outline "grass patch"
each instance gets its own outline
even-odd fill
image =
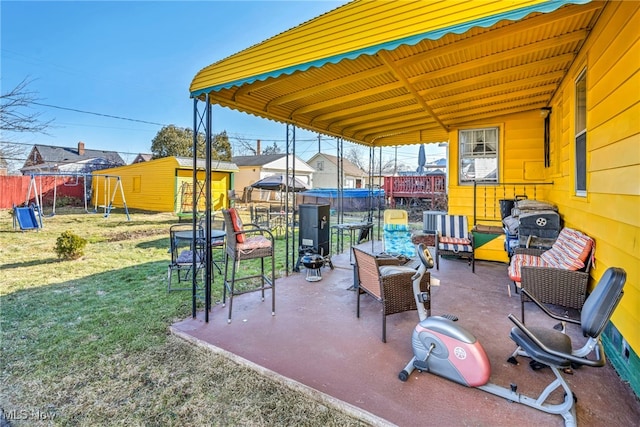
[[[166,293],[169,225],[178,221],[171,214],[132,213],[130,222],[121,214],[111,214],[109,218],[79,210],[58,209],[58,214],[45,220],[41,231],[13,231],[11,217],[5,212],[0,212],[0,273],[3,277],[0,292],[1,371],[0,407],[12,425],[177,425],[184,426],[217,425],[364,425],[333,407],[329,407],[260,374],[225,358],[189,344],[168,334],[168,326],[177,320],[191,315],[190,292]],[[76,260],[59,261],[54,250],[56,239],[66,229],[88,240],[84,256]],[[221,293],[221,278],[215,273],[214,302]],[[283,256],[277,256],[276,272],[284,270]]]

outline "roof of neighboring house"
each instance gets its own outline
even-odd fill
[[[152,160],[153,156],[153,154],[139,153],[133,161],[132,163],[136,163],[149,161]]]
[[[78,147],[62,147],[36,144],[33,149],[38,151],[42,160],[42,163],[58,163],[62,164],[67,163],[75,163],[95,158],[99,158],[107,160],[115,165],[125,165],[124,161],[118,153],[113,151],[89,149],[85,148],[84,151],[84,155],[79,153]]]
[[[238,166],[262,166],[277,160],[281,158],[286,156],[286,154],[269,154],[269,155],[235,156],[231,160]]]
[[[368,174],[359,167],[345,158],[343,158],[343,170],[346,175],[355,176],[363,176]],[[315,161],[316,158],[321,156],[337,166],[338,160],[337,156],[334,156],[323,153],[317,153],[310,158],[308,162]]]
[[[275,171],[280,171],[284,172],[287,168],[294,169],[299,173],[308,174],[313,173],[314,169],[304,161],[297,156],[293,156],[293,154],[289,154],[289,163],[287,166],[287,155],[281,153],[279,154],[274,154],[254,156],[236,156],[232,158],[232,161],[240,167],[259,167],[264,171],[268,170]]]

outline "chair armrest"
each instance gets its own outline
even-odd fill
[[[396,257],[387,257],[379,258],[375,258],[377,266],[396,265],[401,265],[402,261]]]
[[[526,255],[539,256],[546,251],[542,249],[526,248],[515,248],[514,254],[522,254]]]
[[[552,304],[575,309],[581,309],[585,302],[589,276],[588,272],[574,271],[545,267],[537,267],[523,266],[521,269],[521,285],[524,290],[543,304]],[[523,301],[531,300],[523,293],[521,297]]]
[[[242,234],[248,237],[252,235],[261,235],[267,238],[273,242],[275,240],[271,231],[267,229],[259,227],[256,228],[251,228],[233,232],[235,237],[236,236]]]
[[[553,313],[544,306],[542,302],[541,302],[533,296],[526,290],[522,289],[521,291],[524,296],[528,297],[528,301],[532,301],[548,316],[556,320],[569,322],[575,324],[580,324],[579,320],[566,317],[561,315],[557,315]]]

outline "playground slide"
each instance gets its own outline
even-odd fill
[[[21,230],[38,229],[40,226],[36,217],[35,211],[33,207],[14,207],[14,215],[19,225]]]

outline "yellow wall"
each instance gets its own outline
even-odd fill
[[[611,266],[623,267],[627,273],[624,298],[611,320],[636,352],[640,351],[640,277],[640,48],[638,24],[640,20],[640,2],[609,2],[604,12],[552,102],[551,124],[552,128],[551,167],[546,170],[547,178],[554,182],[549,199],[558,206],[567,226],[580,229],[596,240],[596,268],[592,272],[592,284]],[[574,190],[574,81],[585,68],[587,87],[587,197],[576,197]]]
[[[162,212],[177,212],[180,207],[180,184],[185,181],[192,182],[192,169],[181,168],[174,156],[149,161],[100,171],[94,174],[106,174],[120,176],[126,202],[128,208]],[[218,209],[227,206],[227,190],[230,184],[230,172],[212,172],[212,192],[213,208]],[[98,191],[98,205],[104,205],[104,186],[105,178],[94,176],[92,186],[94,196]],[[114,207],[123,207],[122,198],[117,190],[113,203]],[[111,179],[110,194],[111,196],[115,187],[115,179]],[[204,180],[204,172],[200,171],[198,176],[199,180]]]
[[[473,226],[473,214],[474,198],[472,185],[459,185],[458,181],[459,165],[459,157],[458,130],[493,127],[499,127],[499,173],[498,178],[500,182],[525,183],[543,182],[545,178],[543,165],[544,159],[544,120],[540,115],[540,111],[535,111],[509,115],[492,122],[485,122],[479,121],[451,131],[449,135],[449,157],[450,161],[449,192],[449,213],[454,214],[463,214],[469,216],[469,225]],[[475,212],[481,217],[494,215],[493,221],[482,220],[488,225],[499,225],[501,220],[498,201],[503,198],[512,198],[514,193],[519,194],[524,192],[523,186],[508,187],[504,189],[489,185],[478,185],[477,196],[484,199],[485,194],[487,201],[487,215],[481,215],[485,212]],[[536,191],[536,200],[547,200],[549,188],[539,187]]]
[[[552,100],[551,126],[550,167],[544,168],[544,122],[538,110],[504,117],[499,121],[470,123],[468,128],[498,126],[500,130],[499,163],[499,181],[504,182],[546,181],[554,184],[544,187],[535,198],[549,201],[557,206],[566,226],[580,230],[596,240],[596,264],[591,273],[593,286],[609,266],[623,267],[628,272],[624,296],[611,321],[636,353],[640,352],[640,275],[640,62],[640,40],[638,26],[640,19],[640,2],[608,2],[601,17]],[[587,83],[587,197],[577,197],[574,190],[575,155],[574,150],[574,81],[585,68]],[[449,136],[449,213],[468,215],[470,227],[473,222],[473,186],[458,186],[458,129],[452,129]]]

